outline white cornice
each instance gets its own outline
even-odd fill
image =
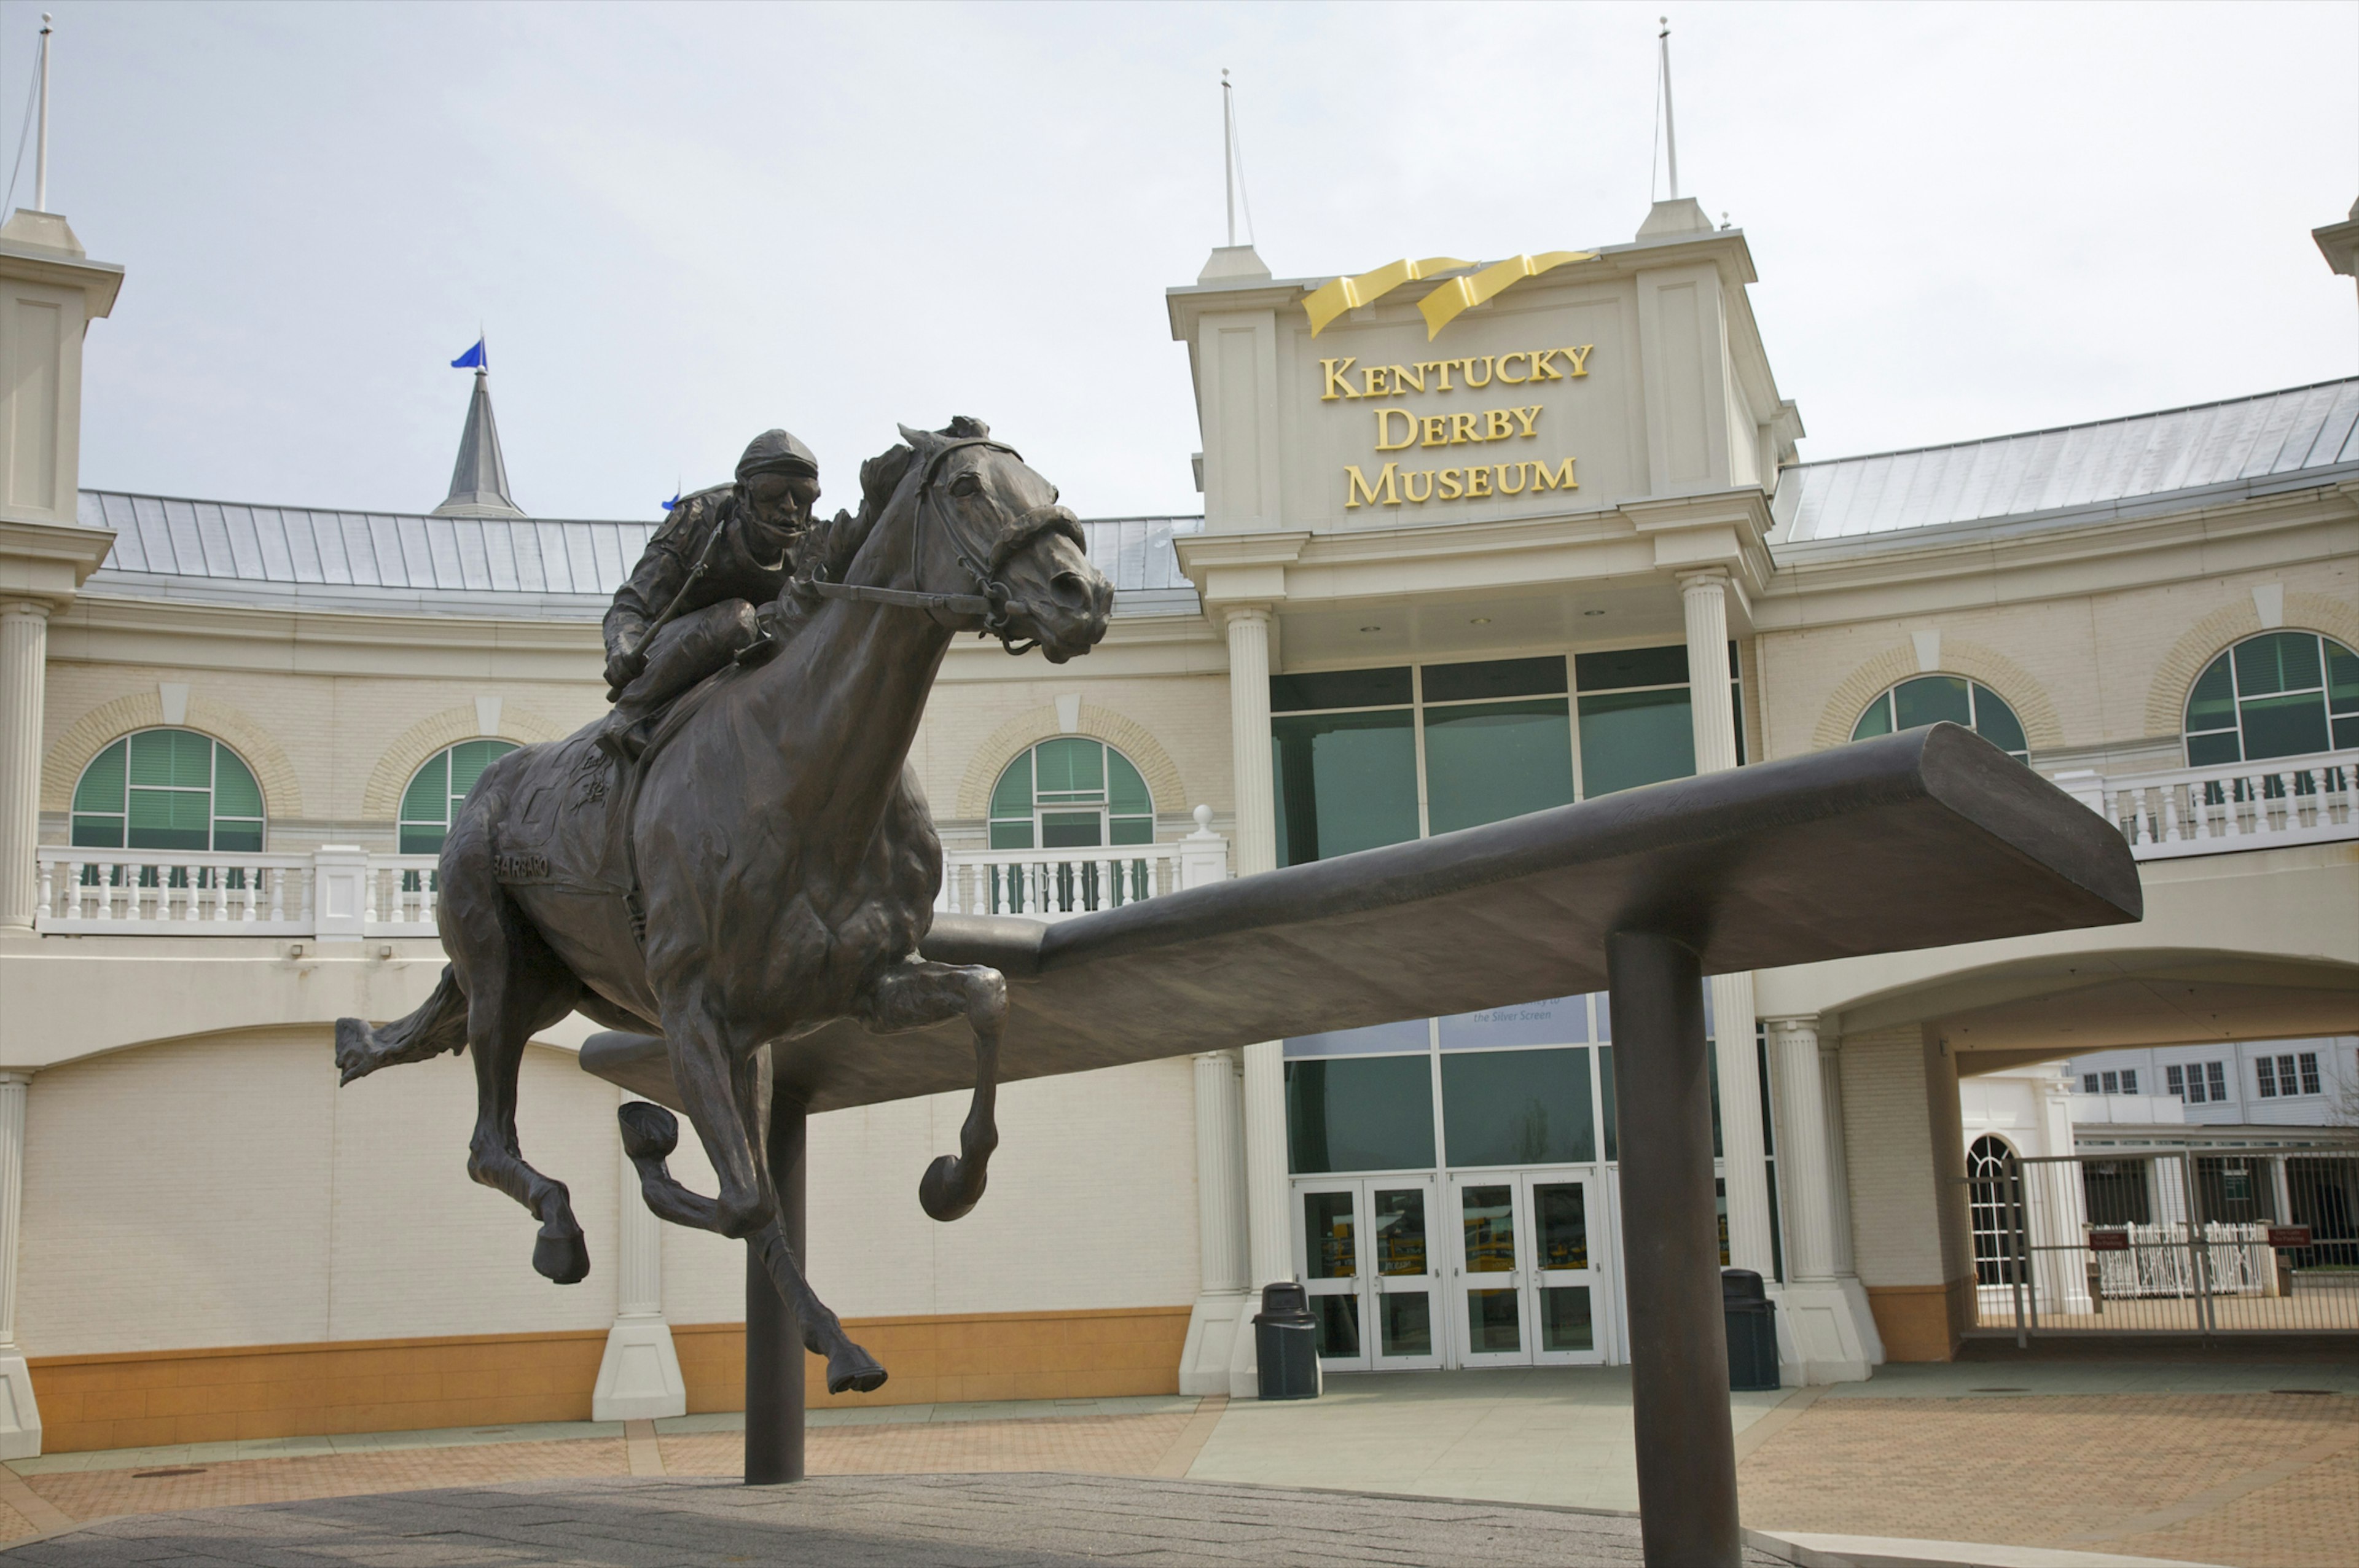
[[[41,600],[56,610],[65,607],[110,552],[115,535],[77,524],[0,517],[0,597]]]

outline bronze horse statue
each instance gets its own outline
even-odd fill
[[[975,1087],[958,1155],[936,1158],[919,1182],[922,1206],[938,1221],[959,1218],[981,1197],[994,1148],[996,1056],[1009,1003],[1001,971],[921,958],[941,870],[940,844],[907,757],[943,654],[959,631],[995,633],[1011,654],[1037,645],[1055,663],[1086,653],[1104,635],[1114,589],[1088,560],[1081,526],[1047,481],[977,422],[957,421],[947,433],[916,431],[861,469],[862,508],[817,530],[770,617],[770,638],[683,697],[659,728],[636,778],[619,778],[585,728],[566,741],[521,748],[487,767],[459,812],[440,857],[437,920],[450,961],[429,1000],[407,1018],[380,1027],[340,1019],[335,1054],[345,1084],[386,1065],[473,1048],[479,1097],[469,1174],[511,1195],[540,1220],[533,1266],[559,1284],[587,1276],[588,1253],[565,1186],[523,1159],[515,1122],[519,1065],[528,1038],[576,1011],[613,1028],[661,1033],[686,1108],[720,1182],[717,1198],[687,1191],[664,1168],[679,1135],[671,1112],[642,1101],[622,1107],[623,1135],[650,1208],[669,1221],[755,1242],[812,1353],[827,1357],[830,1390],[873,1390],[886,1374],[812,1293],[785,1240],[762,1144],[762,1053],[842,1018],[887,1034],[964,1017],[975,1035]]]

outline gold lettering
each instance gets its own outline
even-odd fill
[[[1459,499],[1463,492],[1460,470],[1452,468],[1439,470],[1437,498],[1441,500]]]
[[[1414,444],[1419,433],[1419,419],[1408,411],[1387,407],[1375,411],[1376,431],[1375,449],[1380,451],[1399,449]],[[1393,416],[1405,420],[1406,431],[1399,441],[1389,440],[1389,420]]]
[[[1371,488],[1359,467],[1346,464],[1347,488],[1346,510],[1360,507],[1363,495],[1368,504],[1399,505],[1399,501],[1396,492],[1397,463],[1388,461],[1380,472],[1375,485]]]
[[[1392,395],[1398,395],[1412,388],[1421,393],[1425,390],[1424,369],[1422,363],[1414,369],[1397,364],[1389,367]]]
[[[1595,345],[1592,344],[1555,351],[1566,354],[1571,360],[1572,367],[1571,373],[1576,377],[1586,377],[1585,361]]]
[[[1554,349],[1535,351],[1533,357],[1534,371],[1531,379],[1535,382],[1544,379],[1554,380],[1563,379],[1562,374],[1548,362],[1552,356],[1565,351]]]
[[[1568,457],[1562,461],[1560,468],[1552,474],[1549,465],[1545,460],[1533,464],[1535,475],[1531,489],[1537,493],[1553,487],[1567,490],[1578,488],[1574,476],[1574,458]]]
[[[1425,417],[1422,422],[1422,436],[1421,446],[1428,448],[1448,444],[1448,416],[1437,415]]]
[[[1473,366],[1477,362],[1471,357],[1459,362],[1465,366],[1466,385],[1471,389],[1478,389],[1488,386],[1492,383],[1494,371],[1494,357],[1486,356],[1480,362],[1484,366],[1484,378],[1478,382],[1473,377]]]
[[[1479,441],[1484,438],[1477,431],[1476,425],[1479,416],[1472,412],[1462,412],[1450,416],[1451,427],[1448,444],[1460,444],[1469,441]]]
[[[1515,359],[1535,360],[1535,355],[1528,351],[1515,351],[1499,357],[1496,365],[1497,380],[1507,384],[1520,384],[1534,378],[1530,374],[1511,377],[1506,373],[1508,362]]]
[[[1361,372],[1364,381],[1364,389],[1360,396],[1376,396],[1388,395],[1392,390],[1386,382],[1387,369],[1384,367],[1364,367]]]
[[[1516,495],[1523,493],[1528,483],[1527,471],[1537,465],[1528,462],[1498,465],[1498,493],[1505,495]],[[1512,470],[1519,481],[1512,490],[1505,484],[1506,479]]]
[[[1339,359],[1322,359],[1321,362],[1325,378],[1325,390],[1321,400],[1329,401],[1340,398],[1356,398],[1362,395],[1343,380],[1355,362],[1355,356]]]
[[[1542,406],[1529,406],[1510,410],[1522,426],[1521,435],[1528,438],[1536,435],[1535,423],[1542,409]]]
[[[1459,362],[1453,361],[1421,362],[1418,369],[1435,371],[1439,379],[1438,390],[1444,392],[1452,391],[1450,377],[1450,369]]]
[[[1465,493],[1468,498],[1489,497],[1492,493],[1491,469],[1485,466],[1471,468],[1465,470]]]
[[[1514,422],[1516,411],[1508,407],[1487,410],[1484,416],[1485,424],[1484,438],[1488,440],[1505,439],[1514,434]]]
[[[1432,497],[1434,470],[1419,470],[1401,474],[1400,493],[1410,503],[1422,504]],[[1426,481],[1424,492],[1420,494],[1415,487],[1417,481],[1421,479]]]

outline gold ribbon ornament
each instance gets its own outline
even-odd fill
[[[1450,321],[1467,309],[1485,302],[1525,277],[1536,276],[1562,265],[1596,258],[1597,253],[1561,251],[1514,256],[1475,273],[1444,281],[1419,302],[1419,308],[1429,325],[1429,342]]]
[[[1422,279],[1439,272],[1470,266],[1475,264],[1451,257],[1434,257],[1414,261],[1403,259],[1357,276],[1335,278],[1310,294],[1304,301],[1313,337],[1346,310],[1370,304],[1405,283]]]

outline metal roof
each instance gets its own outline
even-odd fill
[[[1771,546],[1852,540],[1944,525],[2073,522],[2097,514],[2118,514],[2325,484],[2359,470],[2359,377],[2189,407],[1956,444],[1803,464],[1783,472],[1774,499]]]
[[[440,516],[256,505],[84,490],[79,497],[79,521],[116,532],[114,546],[87,589],[153,596],[302,604],[315,608],[598,618],[658,524],[648,522]],[[1198,601],[1175,557],[1173,535],[1201,530],[1201,517],[1145,517],[1085,521],[1091,559],[1116,584],[1116,614],[1193,612]]]

